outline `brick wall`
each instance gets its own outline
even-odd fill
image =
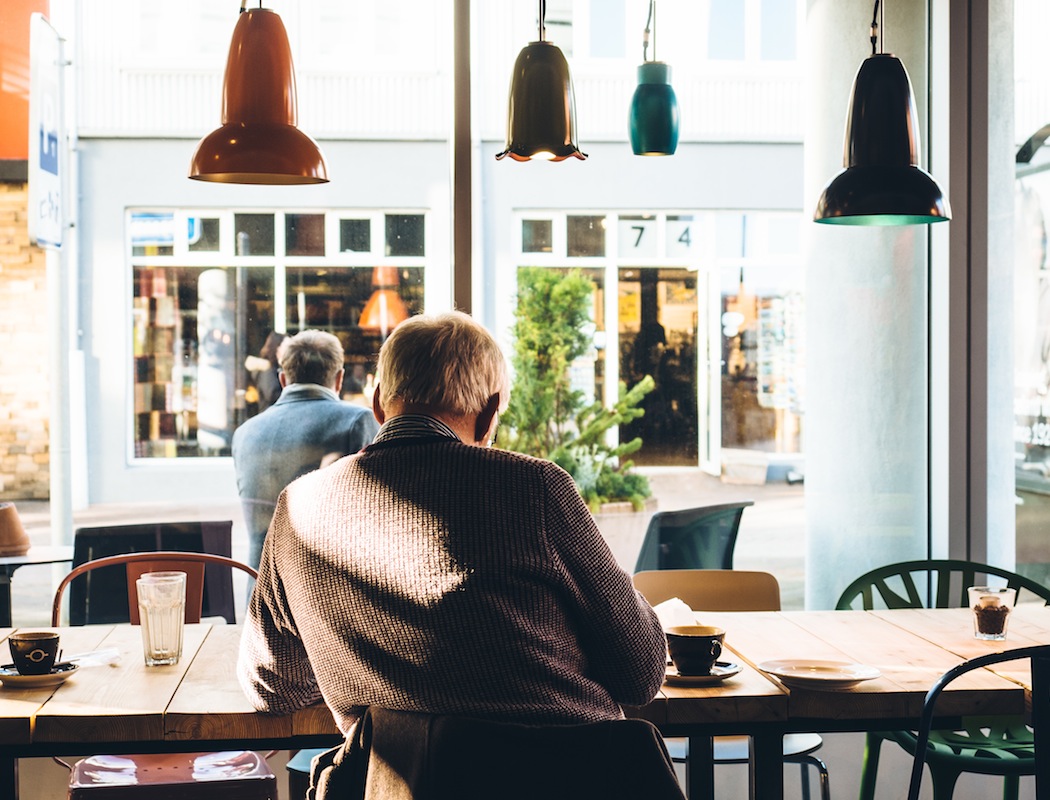
[[[26,219],[28,187],[25,183],[0,183],[0,500],[45,499],[49,496],[49,459],[48,332],[45,251],[30,245]]]

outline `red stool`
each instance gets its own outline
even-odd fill
[[[276,778],[263,758],[257,753],[249,751],[230,751],[226,752],[185,753],[146,755],[95,755],[76,762],[71,771],[68,795],[69,800],[220,800],[277,800]]]

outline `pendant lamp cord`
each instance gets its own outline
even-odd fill
[[[870,31],[870,39],[872,47],[872,55],[876,55],[876,45],[879,40],[880,16],[880,0],[875,0],[873,15]],[[881,53],[881,45],[879,51]]]
[[[546,4],[545,0],[539,0],[539,7],[538,11],[539,19],[539,41],[545,41],[545,14]]]
[[[648,16],[646,26],[643,33],[643,62],[647,62],[647,51],[649,46],[651,33],[652,44],[653,48],[653,61],[656,61],[655,8],[655,0],[650,0]]]
[[[247,0],[241,0],[241,4],[240,8],[239,13],[244,13],[246,10]]]

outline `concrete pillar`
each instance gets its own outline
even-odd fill
[[[928,226],[876,227],[808,225],[805,245],[807,325],[807,401],[805,429],[807,534],[806,607],[832,608],[843,588],[854,578],[874,566],[926,555],[928,518],[927,457],[927,332]],[[807,22],[809,107],[806,124],[803,208],[810,214],[823,187],[842,167],[844,126],[853,79],[862,61],[871,53],[872,0],[809,0]],[[892,2],[885,8],[882,51],[899,56],[910,74],[923,137],[926,131],[927,26],[925,2]]]

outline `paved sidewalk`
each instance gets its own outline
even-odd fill
[[[744,499],[755,500],[755,505],[746,509],[743,516],[733,565],[741,569],[760,569],[773,572],[781,583],[783,607],[787,609],[803,608],[804,562],[804,489],[802,485],[790,486],[784,482],[761,485],[732,485],[695,470],[663,470],[649,473],[659,510],[669,510]],[[74,512],[74,526],[79,526],[172,520],[233,519],[233,557],[243,560],[247,555],[246,535],[238,499],[232,498],[227,501],[100,505]],[[53,584],[69,569],[67,565],[47,566],[21,567],[12,578],[12,614],[14,626],[28,627],[49,625]],[[49,507],[45,501],[14,501],[22,521],[34,545],[51,543]],[[238,585],[237,596],[243,598],[244,592]]]

